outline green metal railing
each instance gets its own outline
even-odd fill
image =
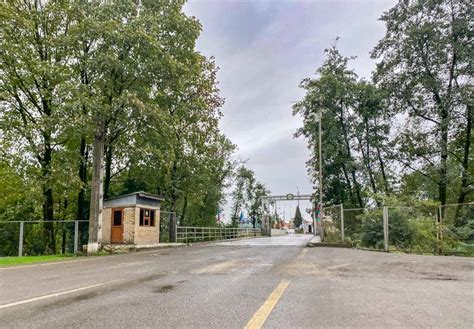
[[[177,242],[186,243],[199,242],[221,240],[244,238],[256,237],[261,236],[261,229],[241,228],[232,228],[210,227],[199,227],[181,226],[177,226],[176,237]]]

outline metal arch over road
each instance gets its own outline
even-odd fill
[[[262,200],[271,202],[274,201],[291,201],[296,200],[294,201],[303,200],[311,200],[315,197],[312,195],[301,195],[289,193],[290,194],[283,195],[279,195],[262,197]]]
[[[298,194],[289,193],[285,195],[275,195],[262,197],[263,209],[266,214],[263,225],[262,224],[263,228],[262,232],[267,235],[271,235],[271,221],[269,217],[270,216],[268,212],[270,204],[275,204],[280,201],[302,201],[306,200],[308,201],[312,201],[315,210],[316,208],[315,198],[314,195],[308,194]],[[318,221],[316,217],[316,213],[313,211],[311,215],[313,222],[312,226],[314,235],[319,235],[321,231],[321,226],[320,228],[321,221]]]

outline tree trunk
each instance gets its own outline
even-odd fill
[[[465,199],[468,193],[467,189],[469,185],[469,159],[472,140],[472,106],[468,105],[467,108],[467,121],[465,135],[464,150],[462,166],[462,174],[460,191],[458,197],[457,201],[458,205],[456,209],[455,217],[454,222],[457,227],[463,226],[466,224],[462,218],[460,218],[460,214],[462,209],[462,205],[465,201]]]
[[[341,114],[339,118],[346,148],[347,155],[350,162],[351,163],[350,170],[358,202],[360,207],[362,208],[364,207],[363,202],[361,195],[360,186],[357,180],[356,175],[356,171],[353,164],[352,165],[353,160],[350,148],[350,142],[349,144],[348,134],[344,121],[343,113],[342,104],[340,110]]]
[[[170,242],[176,242],[176,213],[178,194],[177,183],[178,185],[177,168],[177,160],[175,159],[173,163],[171,182],[172,181],[171,191],[170,204],[170,209],[171,215],[170,213],[169,230]]]
[[[439,171],[440,179],[438,184],[439,190],[439,201],[441,205],[445,205],[447,200],[447,169],[448,147],[448,112],[446,106],[442,106],[441,114],[440,129],[441,127],[440,144],[441,158]],[[442,207],[442,216],[444,219],[444,213],[445,207]]]
[[[188,197],[189,196],[185,195],[180,219],[180,222],[184,224],[186,220],[186,216],[188,201]]]
[[[84,221],[86,218],[87,209],[85,196],[86,192],[87,180],[87,171],[88,151],[85,137],[81,137],[80,151],[79,170],[78,172],[81,185],[79,189],[77,201],[77,210],[76,219],[80,221]],[[85,232],[86,224],[85,222],[79,222],[78,227],[79,233],[78,240],[82,243]]]
[[[43,201],[43,213],[44,229],[43,233],[45,244],[45,252],[54,254],[56,251],[56,245],[54,227],[53,223],[54,219],[54,202],[52,186],[51,167],[52,156],[51,137],[49,133],[44,133],[43,135],[45,146],[44,152],[41,165],[42,165],[42,177],[43,185],[42,183]]]
[[[390,188],[388,182],[386,173],[385,169],[385,165],[382,158],[380,150],[381,149],[377,146],[376,148],[378,160],[381,171],[384,184],[385,193],[388,195],[390,194]]]
[[[105,170],[104,191],[104,198],[106,199],[110,197],[110,189],[111,175],[111,171],[113,152],[113,147],[110,142],[109,145],[104,149],[106,149],[105,154]]]
[[[349,196],[352,203],[354,204],[357,202],[354,197],[352,185],[348,174],[347,169],[343,163],[341,167],[344,175],[344,177],[349,188]],[[342,196],[341,197],[341,203],[344,203],[344,200]]]
[[[87,250],[88,253],[93,253],[99,250],[101,241],[102,212],[103,202],[103,165],[104,155],[105,133],[105,127],[100,123],[98,123],[94,137],[93,162],[93,172],[91,186],[91,195],[89,221],[89,238]]]
[[[363,200],[362,199],[361,195],[360,186],[358,182],[357,181],[356,176],[356,172],[353,168],[351,171],[352,178],[354,182],[355,188],[356,190],[357,200],[359,204],[360,208],[364,208]]]
[[[372,189],[375,194],[379,193],[378,192],[375,181],[373,173],[373,171],[370,159],[370,149],[369,142],[370,141],[366,140],[365,147],[366,150],[364,152],[364,147],[360,138],[357,138],[361,152],[367,171],[369,177],[369,181]]]

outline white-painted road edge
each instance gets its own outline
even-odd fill
[[[100,283],[102,284],[97,284],[73,289],[54,293],[37,297],[32,298],[15,302],[7,304],[1,305],[0,304],[0,309],[3,309],[28,303],[42,300],[46,299],[60,296],[77,292],[89,289],[94,288],[108,284],[109,283]]]

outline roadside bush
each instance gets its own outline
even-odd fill
[[[410,222],[414,229],[414,235],[413,240],[411,246],[411,251],[418,253],[437,253],[437,249],[440,247],[440,243],[437,238],[437,234],[436,229],[435,220],[431,218],[422,218],[418,219],[412,220]]]
[[[460,227],[456,227],[452,225],[445,226],[443,230],[443,239],[442,250],[443,254],[450,255],[474,256],[474,218],[466,220],[466,224]]]
[[[345,238],[354,241],[360,241],[361,237],[362,229],[362,222],[361,215],[363,215],[363,211],[359,209],[355,210],[345,210],[344,213]]]
[[[382,210],[376,210],[369,213],[365,213],[357,216],[361,223],[361,227],[360,242],[363,247],[367,247],[381,249],[383,248],[384,244],[382,213]]]
[[[398,249],[412,249],[415,241],[416,233],[416,229],[409,219],[399,210],[395,209],[390,211],[389,220],[389,245],[397,248]],[[361,242],[362,246],[382,249],[384,245],[383,226],[383,218],[382,209],[376,209],[359,216],[362,222]]]

